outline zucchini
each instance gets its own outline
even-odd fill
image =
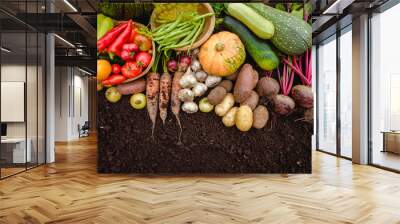
[[[271,48],[267,41],[261,39],[256,36],[244,25],[240,22],[230,16],[226,16],[223,21],[223,25],[229,30],[239,36],[245,46],[246,49],[251,56],[258,65],[260,67],[265,70],[271,71],[275,69],[279,64],[279,59],[275,53]]]
[[[238,20],[244,24],[255,34],[259,37],[263,39],[270,39],[273,37],[275,28],[273,24],[268,20],[256,12],[250,7],[243,3],[226,3],[226,9],[227,13]]]
[[[292,14],[273,8],[262,3],[247,3],[247,5],[253,9],[262,16],[272,22],[275,28],[275,32],[271,42],[282,52],[289,55],[299,55],[304,53],[308,49],[312,47],[312,29],[310,25],[303,20],[298,18]]]

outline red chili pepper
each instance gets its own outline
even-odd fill
[[[97,51],[100,52],[107,48],[118,36],[121,32],[125,30],[128,25],[127,23],[115,27],[104,35],[104,36],[97,41]]]
[[[110,75],[107,79],[102,81],[102,84],[105,86],[112,86],[117,85],[121,83],[126,80],[126,77],[119,74],[114,74]]]
[[[110,46],[108,49],[109,52],[117,54],[120,52],[123,45],[124,44],[129,40],[132,30],[132,20],[129,20],[127,27],[125,29],[116,39]]]

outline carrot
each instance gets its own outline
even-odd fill
[[[181,105],[181,101],[179,99],[178,95],[179,91],[181,88],[180,83],[179,85],[180,80],[184,73],[182,72],[178,71],[174,74],[172,83],[171,100],[171,109],[177,120],[179,128],[180,128],[179,138],[179,142],[180,142],[182,131],[182,127],[180,122],[179,115]]]
[[[153,72],[147,75],[146,91],[147,101],[147,108],[149,115],[150,118],[153,124],[152,127],[152,137],[154,137],[154,132],[156,121],[158,106],[159,91],[160,81],[160,75],[157,73]]]
[[[167,109],[170,97],[171,85],[172,79],[171,81],[171,76],[168,72],[164,72],[166,73],[163,73],[160,79],[160,94],[159,103],[160,117],[164,125],[167,115]]]

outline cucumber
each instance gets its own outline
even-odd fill
[[[282,52],[289,55],[299,55],[304,53],[308,49],[312,47],[312,29],[310,25],[303,20],[298,18],[295,16],[286,12],[273,8],[262,3],[247,3],[247,5],[253,9],[262,16],[272,22],[275,28],[275,32],[272,38],[272,43]]]
[[[267,41],[261,39],[256,36],[243,24],[230,16],[226,16],[223,21],[223,25],[232,32],[239,36],[245,46],[246,49],[251,56],[258,65],[260,67],[265,70],[271,71],[275,69],[279,64],[279,59],[275,53],[271,48]]]
[[[247,5],[243,3],[226,3],[226,9],[227,13],[238,20],[244,24],[255,34],[259,37],[263,39],[271,39],[274,34],[274,26],[271,22],[260,15]]]

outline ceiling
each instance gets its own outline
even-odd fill
[[[373,11],[377,9],[391,0],[321,0],[315,2],[315,9],[313,13],[313,43],[316,44],[335,34],[337,30],[340,30],[352,23],[353,18],[358,16],[369,11]]]
[[[78,63],[80,60],[75,59],[84,56],[83,60],[89,60],[94,66],[96,58],[96,0],[0,0],[0,25],[2,33],[1,41],[3,47],[11,50],[2,60],[12,61],[16,63],[20,62],[25,62],[25,57],[30,61],[36,61],[36,52],[44,49],[44,43],[37,43],[37,40],[43,40],[43,38],[37,39],[37,35],[41,35],[45,32],[58,34],[55,40],[56,65],[60,56],[66,56],[76,58],[69,60]],[[59,62],[66,64],[69,58],[61,57],[63,61]],[[1,55],[6,55],[3,51]],[[93,65],[91,70],[95,70]],[[91,64],[86,62],[85,64]]]

